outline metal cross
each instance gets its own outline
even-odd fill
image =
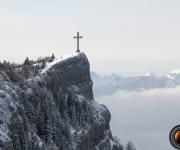
[[[77,32],[77,36],[72,37],[77,39],[77,48],[76,52],[80,52],[79,47],[79,39],[84,37],[80,36],[79,37],[79,32]]]

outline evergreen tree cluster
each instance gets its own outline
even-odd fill
[[[8,61],[0,62],[0,71],[4,71],[8,76],[11,81],[15,83],[22,82],[27,79],[31,78],[37,75],[41,69],[45,68],[46,64],[52,62],[55,58],[54,54],[52,54],[52,56],[41,58],[37,58],[39,59],[35,61],[33,60],[29,60],[29,58],[27,57],[24,62],[23,64],[19,64],[7,62]]]

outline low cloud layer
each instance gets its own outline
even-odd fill
[[[105,96],[95,99],[100,103],[107,105],[110,110],[112,115],[111,126],[112,130],[115,135],[119,136],[121,141],[123,144],[130,140],[135,144],[138,150],[150,150],[154,149],[159,150],[173,150],[173,148],[170,144],[168,139],[171,128],[180,123],[180,113],[179,109],[180,105],[180,87],[171,89],[167,88],[163,89],[156,89],[147,91],[139,92],[126,92],[120,91],[115,94],[111,96]]]

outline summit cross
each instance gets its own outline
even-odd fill
[[[79,32],[77,32],[77,36],[72,37],[76,39],[77,39],[77,48],[76,52],[80,52],[79,47],[79,39],[84,37],[80,36],[79,37]]]

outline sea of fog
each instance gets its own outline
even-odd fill
[[[180,87],[169,89],[157,89],[141,92],[123,92],[121,91],[113,95],[109,96],[97,97],[96,99],[99,103],[104,104],[108,107],[110,111],[112,116],[111,121],[111,129],[114,135],[119,136],[121,144],[125,144],[129,141],[132,141],[138,150],[174,150],[174,148],[170,145],[169,140],[169,132],[175,125],[180,124]]]

